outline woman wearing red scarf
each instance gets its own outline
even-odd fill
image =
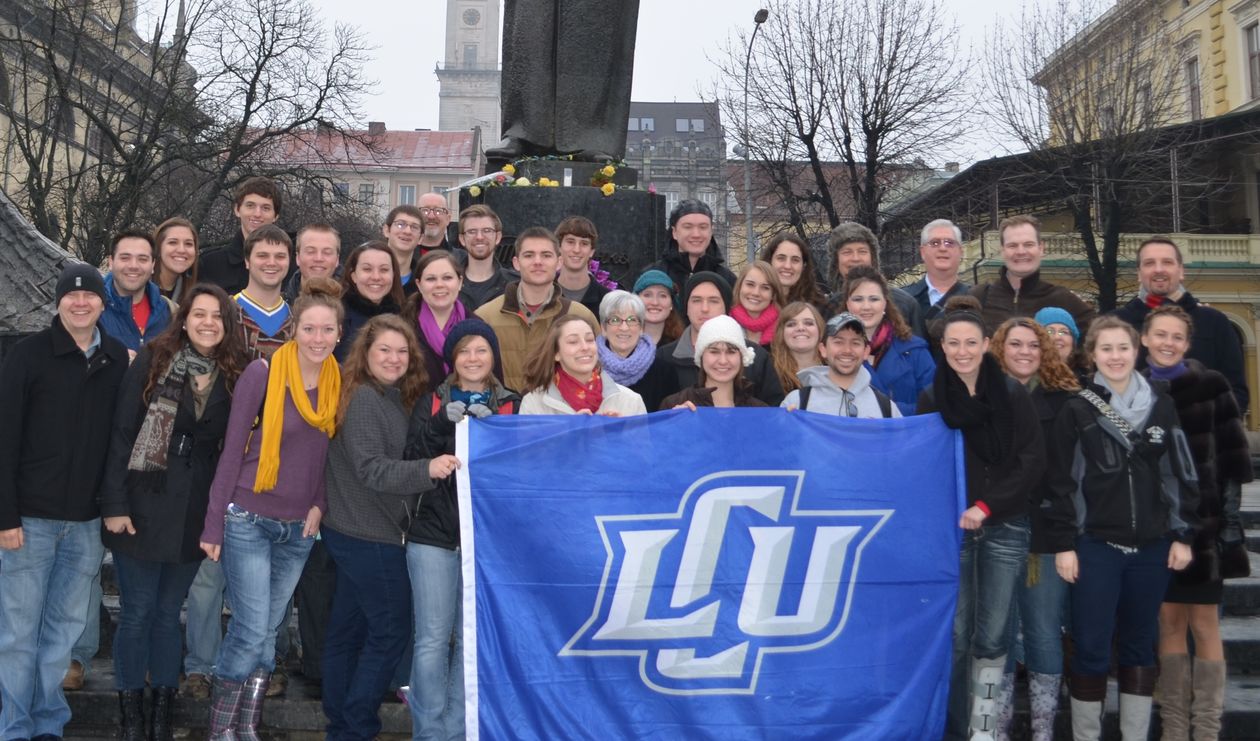
[[[599,414],[609,416],[632,416],[646,413],[644,402],[638,394],[618,384],[600,367],[596,339],[596,328],[583,316],[569,315],[556,319],[543,342],[531,353],[526,363],[525,373],[527,394],[521,402],[519,414]]]
[[[736,283],[737,300],[729,315],[744,329],[747,339],[768,348],[774,337],[776,325],[783,302],[783,289],[776,272],[768,263],[758,260],[747,265],[738,275]]]
[[[870,357],[868,362],[872,369],[872,382],[874,387],[886,394],[896,403],[903,416],[914,416],[919,393],[930,386],[937,369],[927,342],[913,334],[890,297],[890,290],[884,277],[875,268],[859,266],[850,269],[841,292],[847,310],[861,319],[870,339]]]

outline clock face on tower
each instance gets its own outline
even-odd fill
[[[478,10],[469,8],[463,12],[463,22],[469,26],[475,26],[480,21],[481,16]]]

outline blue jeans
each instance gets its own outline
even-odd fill
[[[409,706],[413,725],[412,737],[416,740],[441,741],[463,739],[465,734],[462,623],[462,586],[461,551],[414,543],[407,545],[407,564],[411,583],[415,629],[415,648],[411,663]],[[454,636],[453,650],[451,644],[452,632]]]
[[[995,659],[1005,655],[1010,641],[1009,618],[1019,580],[1024,571],[1029,545],[1029,522],[1025,516],[1005,522],[964,532],[960,556],[960,579],[958,600],[954,619],[951,682],[947,717],[946,738],[965,739],[970,718],[971,678],[971,662],[972,658]]]
[[[232,607],[232,614],[215,665],[215,675],[232,681],[241,682],[257,669],[274,670],[276,634],[314,541],[313,537],[302,537],[303,520],[282,521],[247,512],[236,504],[231,504],[226,515],[221,557],[227,595]]]
[[[147,671],[153,687],[178,687],[183,638],[180,622],[181,607],[201,562],[175,564],[139,560],[115,551],[114,558],[120,594],[120,612],[113,645],[115,684],[117,690],[144,690]]]
[[[407,569],[406,550],[400,545],[376,543],[347,535],[325,526],[322,530],[323,543],[336,566],[336,583],[325,643],[323,661],[323,708],[328,721],[326,738],[332,741],[344,739],[373,739],[380,731],[379,706],[412,636],[411,595]]]
[[[1034,554],[1029,554],[1029,561],[1037,564],[1036,584],[1028,585],[1026,577],[1021,577],[1011,617],[1011,650],[1008,671],[1013,671],[1014,663],[1024,663],[1029,671],[1041,674],[1061,674],[1063,670],[1063,654],[1062,639],[1064,628],[1069,622],[1069,584],[1059,576],[1055,567],[1055,554]]]
[[[1072,633],[1075,650],[1072,662],[1072,672],[1084,675],[1106,675],[1109,670],[1114,635],[1118,665],[1129,667],[1155,666],[1155,647],[1158,637],[1158,616],[1171,574],[1167,564],[1171,541],[1166,538],[1149,544],[1132,553],[1127,553],[1089,535],[1080,535],[1075,542],[1080,574],[1072,589]]]
[[[60,686],[70,662],[71,648],[84,629],[91,580],[98,575],[103,554],[99,518],[85,523],[22,517],[24,546],[16,550],[0,550],[0,732],[2,739],[27,738],[44,734],[60,736],[71,715]]]
[[[184,662],[185,674],[201,674],[207,676],[212,674],[223,636],[222,616],[223,612],[225,583],[221,563],[208,559],[201,561],[200,568],[189,590],[187,601],[186,632],[187,655]]]
[[[103,595],[99,565],[97,573],[93,578],[90,587],[90,593],[85,612],[86,621],[85,626],[72,648],[71,657],[82,665],[85,678],[90,671],[92,659],[99,653],[100,641],[100,617]]]

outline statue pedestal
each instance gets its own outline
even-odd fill
[[[563,187],[592,185],[592,179],[605,165],[601,163],[575,161],[560,159],[519,160],[515,165],[516,169],[515,177],[525,177],[535,184],[543,177],[559,182]],[[618,167],[611,180],[618,187],[633,187],[638,185],[638,171],[628,167]]]
[[[595,224],[599,235],[595,258],[621,287],[630,290],[639,272],[659,259],[668,241],[667,215],[664,196],[639,190],[619,189],[611,196],[606,196],[596,187],[520,187],[502,186],[484,188],[478,197],[472,197],[466,189],[460,192],[460,210],[475,203],[489,205],[503,221],[503,238],[497,255],[502,265],[511,266],[516,236],[528,227],[542,226],[552,230],[568,216],[584,216]],[[563,166],[591,165],[594,171],[603,165],[562,161],[538,161]],[[518,176],[534,177],[524,174],[518,169]],[[618,168],[619,176],[627,168]]]

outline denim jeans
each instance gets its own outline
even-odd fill
[[[232,614],[215,665],[215,674],[231,681],[242,682],[256,669],[274,670],[276,635],[314,540],[302,536],[303,520],[282,521],[247,512],[238,505],[231,504],[226,515],[221,557],[227,597],[232,607]]]
[[[1072,633],[1075,650],[1072,662],[1073,673],[1088,675],[1105,675],[1109,671],[1113,636],[1119,666],[1131,667],[1155,666],[1155,647],[1158,637],[1158,614],[1171,574],[1167,564],[1171,541],[1162,538],[1129,554],[1089,535],[1080,535],[1075,542],[1080,574],[1072,589]]]
[[[380,731],[379,706],[412,636],[411,595],[407,569],[406,551],[401,544],[382,544],[346,535],[325,526],[322,530],[322,540],[336,566],[336,582],[323,659],[323,708],[328,721],[326,738],[332,741],[347,739],[373,739]]]
[[[198,570],[200,562],[175,564],[140,560],[115,551],[113,555],[120,594],[120,609],[113,650],[116,690],[144,690],[147,671],[152,687],[178,687],[183,638],[180,622],[181,607]]]
[[[102,607],[103,592],[100,566],[90,585],[90,594],[85,611],[86,624],[76,641],[71,652],[71,659],[79,662],[83,666],[85,678],[90,671],[92,659],[99,653],[101,632],[100,625],[100,615]]]
[[[1024,571],[1029,545],[1029,522],[1025,516],[1005,522],[964,532],[960,556],[960,585],[954,621],[951,681],[947,719],[946,738],[965,739],[970,718],[971,678],[971,662],[973,658],[993,659],[1006,655],[1009,643],[1009,613],[1015,598],[1016,587]]]
[[[225,584],[222,566],[219,562],[206,559],[201,562],[200,568],[189,590],[187,599],[186,636],[187,654],[184,661],[185,674],[201,674],[207,676],[212,674],[223,637],[223,626],[222,622]]]
[[[100,518],[84,522],[22,518],[24,547],[14,550],[0,550],[0,732],[0,739],[27,738],[44,734],[61,736],[71,714],[61,689],[75,639],[83,632],[92,578],[98,574],[104,550],[100,538]]]
[[[463,739],[465,734],[462,623],[462,586],[461,551],[413,543],[407,546],[407,565],[411,583],[416,640],[411,665],[409,703],[415,740],[440,741]],[[450,643],[454,633],[454,648]]]
[[[1063,648],[1062,639],[1064,628],[1070,622],[1069,605],[1070,585],[1059,576],[1055,567],[1055,553],[1045,554],[1030,554],[1029,563],[1036,562],[1036,583],[1029,586],[1026,574],[1021,576],[1011,617],[1011,648],[1007,671],[1014,671],[1014,663],[1024,663],[1029,671],[1042,674],[1061,674],[1063,670]]]

